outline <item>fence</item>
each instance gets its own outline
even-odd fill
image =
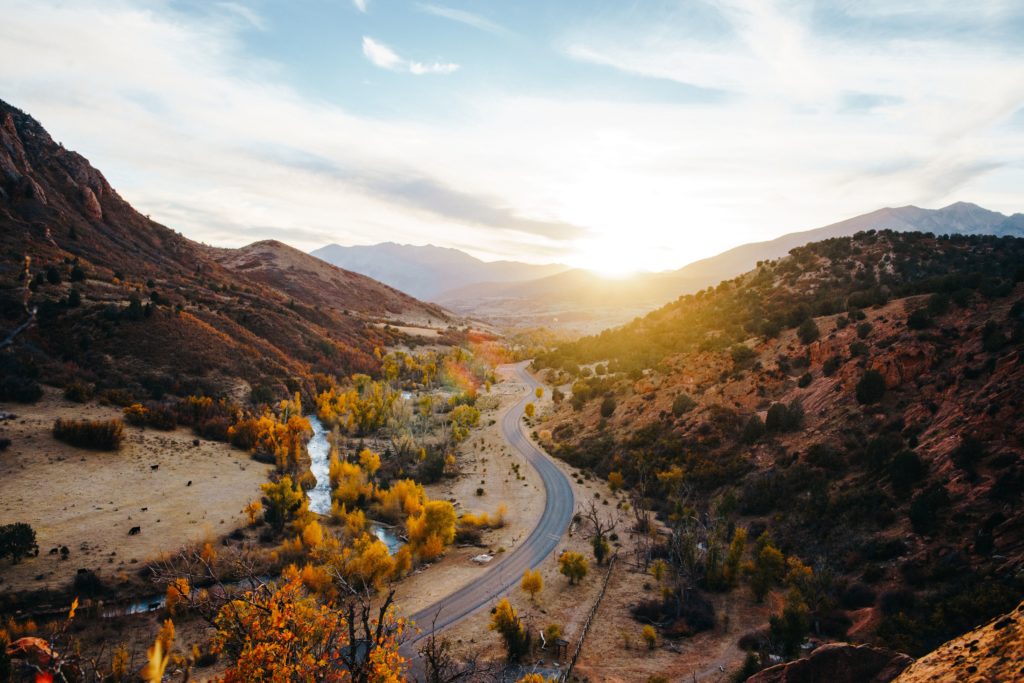
[[[584,624],[576,647],[566,670],[559,679],[559,683],[564,683],[568,681],[576,664],[583,647],[584,641],[602,600],[605,595],[618,554],[617,551],[609,560],[608,569],[600,592]]]

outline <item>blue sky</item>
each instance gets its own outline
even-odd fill
[[[231,247],[271,236],[308,250],[330,242],[361,245],[385,240],[459,247],[484,258],[560,261],[607,271],[674,268],[742,243],[833,222],[878,207],[911,204],[934,207],[965,199],[1008,213],[1024,209],[1024,1],[995,0],[981,3],[897,0],[692,0],[636,2],[532,2],[352,0],[148,0],[2,0],[5,22],[0,25],[0,97],[36,116],[57,140],[87,156],[137,209],[197,240]]]

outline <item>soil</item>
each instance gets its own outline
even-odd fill
[[[10,438],[13,444],[0,455],[0,524],[28,522],[36,532],[40,553],[13,566],[6,559],[0,565],[0,592],[66,588],[80,567],[107,577],[135,570],[148,560],[193,541],[218,538],[243,524],[242,507],[260,495],[259,485],[267,481],[269,467],[251,460],[247,454],[226,444],[203,440],[195,447],[191,430],[162,431],[126,426],[124,443],[116,453],[75,448],[54,439],[50,431],[56,418],[105,419],[121,417],[119,408],[67,402],[57,390],[51,390],[35,405],[0,404],[0,413],[14,413],[16,418],[0,421],[0,438]],[[69,549],[69,559],[62,561],[59,550],[63,545]],[[129,536],[129,531],[138,525],[140,532]]]

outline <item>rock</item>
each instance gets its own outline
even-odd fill
[[[847,643],[830,643],[816,649],[806,658],[770,667],[747,679],[747,683],[819,683],[823,681],[830,683],[889,683],[915,661],[908,656],[894,651],[867,645],[855,645]]]
[[[896,683],[954,683],[962,681],[983,682],[1024,680],[1024,601],[1014,611],[994,619],[986,625],[952,640],[915,662],[896,679]]]
[[[83,201],[87,215],[94,220],[101,220],[103,215],[101,206],[95,194],[91,188],[87,187],[82,187],[82,193]]]

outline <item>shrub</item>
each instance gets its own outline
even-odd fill
[[[572,551],[565,551],[559,558],[559,564],[560,572],[568,578],[570,585],[578,584],[587,574],[589,570],[589,566],[587,560],[582,554]]]
[[[94,571],[82,568],[78,570],[72,584],[72,589],[75,595],[91,598],[94,598],[103,593],[105,589],[102,579]]]
[[[34,552],[38,554],[38,549],[35,532],[29,524],[19,522],[0,526],[0,558],[9,557],[13,563],[17,564],[21,560]]]
[[[818,326],[812,318],[808,318],[798,327],[797,334],[801,342],[806,345],[816,340],[820,337],[820,332]]]
[[[856,334],[859,339],[863,339],[867,338],[872,331],[873,327],[870,323],[865,321],[858,324],[856,328]]]
[[[832,356],[825,360],[822,367],[822,372],[825,377],[832,377],[842,364],[842,359],[837,356]]]
[[[16,376],[9,376],[0,380],[0,400],[5,401],[13,401],[27,404],[34,403],[42,397],[43,393],[42,387],[35,381],[29,378]]]
[[[678,417],[692,410],[696,405],[696,401],[686,394],[679,394],[674,398],[672,406],[672,412],[674,416]]]
[[[757,441],[765,432],[765,424],[757,414],[751,416],[745,425],[741,435],[742,442],[750,444]]]
[[[949,496],[944,486],[937,484],[918,494],[912,499],[908,514],[913,528],[916,533],[924,535],[929,534],[937,528],[939,522],[938,515],[949,503]]]
[[[874,604],[876,598],[876,594],[874,590],[865,584],[857,582],[850,585],[841,593],[840,600],[842,606],[848,609],[856,609],[868,607]]]
[[[858,402],[865,405],[876,403],[884,396],[886,389],[884,377],[877,370],[871,369],[866,372],[856,386],[855,392]]]
[[[90,400],[93,395],[93,388],[89,385],[78,381],[74,381],[66,386],[64,390],[64,398],[71,401],[79,403],[84,403]]]
[[[813,375],[809,372],[802,375],[798,381],[798,388],[805,388],[811,384],[813,380]]]
[[[926,468],[920,457],[912,450],[902,450],[894,456],[889,466],[890,477],[894,490],[904,493],[908,492],[913,484],[921,480],[926,472]]]
[[[53,433],[54,437],[69,444],[77,447],[101,450],[117,450],[121,445],[123,438],[123,423],[120,419],[100,420],[71,420],[60,418],[54,422]]]
[[[647,645],[648,649],[652,650],[656,647],[657,641],[657,633],[652,625],[645,625],[642,629],[641,634],[642,638]]]
[[[600,413],[602,417],[607,418],[613,414],[616,408],[616,402],[613,396],[606,396],[603,400],[600,407]]]
[[[932,320],[926,308],[918,308],[911,313],[907,319],[907,327],[914,330],[923,330],[932,326]]]
[[[158,405],[145,406],[135,403],[123,409],[124,419],[130,424],[137,426],[148,426],[163,430],[173,430],[177,425],[177,417],[175,411],[166,406]]]

